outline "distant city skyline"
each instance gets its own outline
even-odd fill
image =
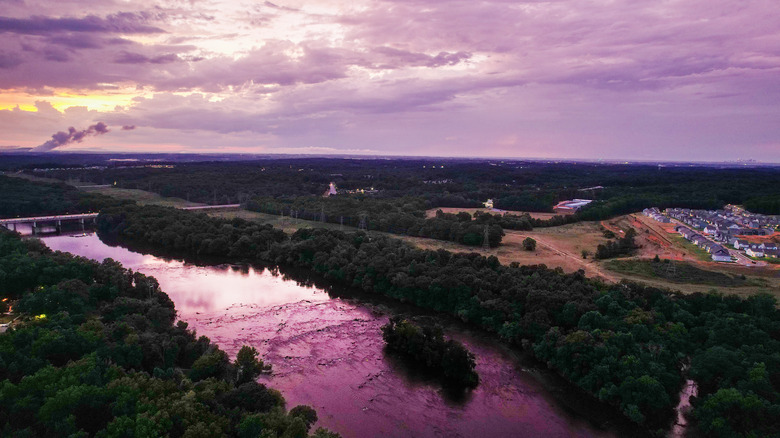
[[[233,1],[76,1],[0,0],[0,151],[15,147],[63,151],[174,152],[207,153],[403,155],[588,160],[700,161],[707,162],[749,160],[780,163],[780,19],[776,2],[709,0],[658,2],[642,0],[588,1],[451,1],[410,0],[237,2]]]

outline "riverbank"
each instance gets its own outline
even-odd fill
[[[220,264],[210,267],[203,259],[193,263],[136,253],[120,246],[112,247],[92,240],[59,238],[47,239],[55,247],[97,258],[110,256],[137,270],[155,275],[180,309],[180,316],[201,334],[206,334],[232,356],[242,344],[254,345],[263,355],[263,360],[274,365],[274,373],[263,381],[280,389],[291,404],[311,404],[320,412],[321,424],[348,436],[361,436],[418,431],[414,436],[434,436],[445,431],[453,436],[478,436],[480,430],[493,430],[499,436],[547,435],[555,436],[623,436],[636,430],[620,428],[613,420],[617,415],[609,407],[601,406],[527,355],[492,341],[490,335],[468,327],[455,319],[376,295],[333,286],[331,282],[306,270],[282,269],[269,270],[257,265]],[[465,399],[448,398],[437,383],[426,380],[384,354],[380,328],[392,313],[418,320],[443,322],[448,335],[464,343],[477,354],[481,385]]]

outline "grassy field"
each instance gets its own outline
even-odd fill
[[[97,193],[113,197],[118,199],[135,201],[142,205],[158,205],[179,208],[184,207],[206,205],[201,203],[190,202],[183,199],[164,197],[155,193],[142,190],[100,186],[94,184],[89,182],[67,181],[66,183],[74,186],[86,192],[93,193]],[[23,173],[10,173],[5,176],[21,178],[37,182],[60,183],[65,181],[55,179],[35,176]]]
[[[195,206],[206,205],[201,203],[190,202],[183,199],[177,198],[164,197],[158,194],[142,190],[134,189],[129,189],[113,187],[97,187],[93,188],[87,187],[81,187],[82,190],[92,193],[97,193],[113,197],[119,199],[136,201],[140,205],[158,205],[177,208]]]
[[[712,261],[712,256],[704,250],[700,248],[696,245],[690,242],[681,236],[677,235],[671,236],[671,240],[673,240],[676,244],[685,249],[686,252],[695,256],[699,260],[708,262]]]
[[[675,283],[686,283],[725,287],[756,286],[768,286],[768,280],[761,278],[749,278],[744,275],[738,275],[702,269],[692,264],[684,262],[671,262],[667,260],[656,262],[649,260],[626,259],[608,261],[603,265],[608,269],[620,273],[664,280]]]
[[[217,217],[228,219],[239,218],[265,224],[269,224],[286,232],[290,233],[302,228],[323,228],[332,229],[357,230],[357,228],[345,226],[341,227],[341,225],[300,219],[294,219],[288,216],[285,217],[246,210],[225,210],[207,211],[208,216]]]

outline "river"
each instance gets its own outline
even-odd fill
[[[586,411],[603,411],[582,397],[575,395],[546,371],[529,364],[528,359],[483,334],[474,332],[454,322],[445,324],[445,334],[461,341],[476,355],[480,386],[459,398],[446,394],[438,383],[422,377],[384,352],[380,329],[390,314],[400,311],[391,304],[337,296],[317,287],[306,285],[264,268],[226,265],[202,266],[135,252],[122,247],[106,245],[94,232],[79,237],[63,235],[41,237],[48,247],[101,261],[109,257],[136,271],[155,277],[174,302],[180,319],[186,321],[198,334],[208,336],[233,358],[242,345],[254,346],[273,367],[272,375],[260,377],[261,382],[280,390],[291,407],[302,403],[314,407],[319,415],[317,426],[327,427],[346,437],[611,437],[623,435],[615,426],[604,429],[587,420],[600,414]],[[431,317],[420,313],[412,316],[423,319]],[[607,417],[601,412],[600,424]]]

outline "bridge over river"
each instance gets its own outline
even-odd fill
[[[87,221],[95,221],[99,213],[83,213],[81,214],[73,214],[14,218],[0,219],[0,225],[12,230],[16,230],[16,226],[20,224],[27,224],[31,225],[33,234],[36,234],[36,230],[45,225],[54,226],[59,233],[63,222],[81,222],[82,228]],[[183,207],[182,210],[197,210],[230,209],[241,208],[241,204],[226,204],[222,205],[210,205]]]

